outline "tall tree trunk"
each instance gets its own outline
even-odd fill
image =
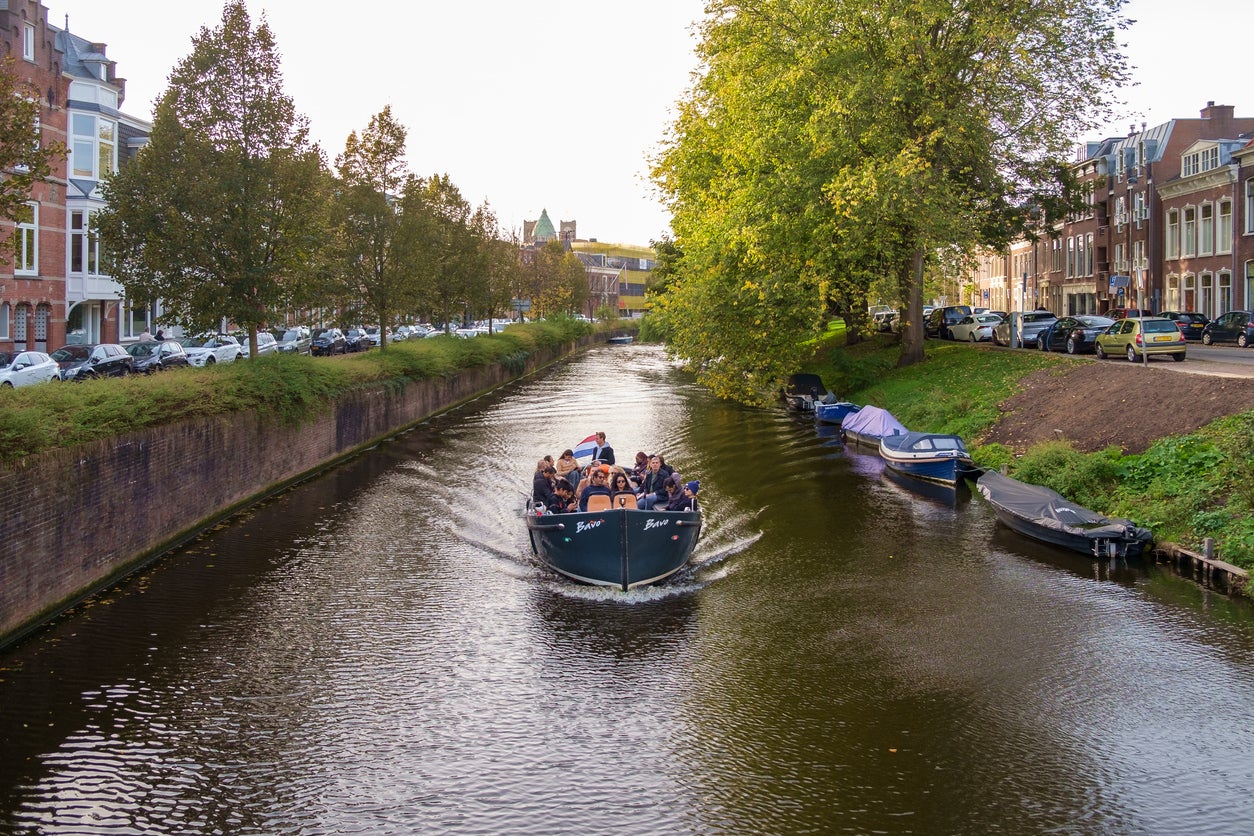
[[[907,366],[924,361],[923,291],[924,255],[922,249],[917,249],[912,253],[909,265],[902,263],[901,268],[904,274],[899,284],[903,291],[906,321],[902,330],[902,347],[898,362],[898,368]]]

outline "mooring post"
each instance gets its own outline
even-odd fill
[[[1208,537],[1203,540],[1203,553],[1207,560],[1215,560],[1215,542],[1213,538]]]

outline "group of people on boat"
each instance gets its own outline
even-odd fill
[[[597,446],[593,449],[591,462],[585,466],[579,465],[572,449],[566,449],[555,461],[548,455],[537,462],[533,483],[532,501],[535,507],[545,509],[542,513],[567,513],[606,509],[606,501],[593,498],[600,496],[608,497],[609,509],[626,508],[648,510],[685,511],[697,509],[698,480],[685,481],[665,460],[662,454],[637,453],[632,468],[616,465],[613,452],[603,432],[596,434]]]

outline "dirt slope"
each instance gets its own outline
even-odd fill
[[[1003,444],[1019,452],[1038,442],[1054,438],[1067,438],[1079,451],[1092,452],[1116,444],[1127,453],[1140,453],[1158,438],[1187,433],[1223,416],[1254,409],[1254,378],[1226,377],[1184,372],[1189,361],[1179,365],[1163,360],[1152,360],[1148,368],[1118,360],[1096,361],[1078,360],[1066,368],[1041,370],[1025,379],[1025,390],[1002,404],[1002,419],[978,442]]]

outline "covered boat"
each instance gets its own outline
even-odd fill
[[[881,437],[904,434],[908,431],[895,417],[885,410],[872,406],[865,406],[856,413],[846,417],[842,424],[842,430],[847,442],[860,443],[878,447]]]
[[[974,470],[974,465],[962,439],[958,435],[918,432],[882,436],[879,443],[880,454],[890,469],[913,477],[952,486]]]
[[[1014,531],[1034,539],[1098,557],[1138,556],[1150,547],[1154,537],[1150,530],[1135,525],[1127,519],[1109,518],[1070,502],[1056,492],[1046,487],[1024,483],[994,471],[987,471],[977,480],[977,489],[992,505],[999,520]]]
[[[686,564],[699,538],[702,520],[700,511],[639,510],[629,507],[587,512],[537,515],[530,507],[525,517],[533,554],[554,570],[577,581],[595,585],[616,587],[624,591],[658,582],[676,573]]]
[[[790,375],[782,394],[789,407],[794,410],[806,412],[813,412],[816,405],[829,396],[828,389],[817,374],[798,374]]]
[[[835,403],[817,403],[814,408],[816,420],[821,423],[840,425],[848,415],[861,411],[861,406],[845,401],[840,401]]]

